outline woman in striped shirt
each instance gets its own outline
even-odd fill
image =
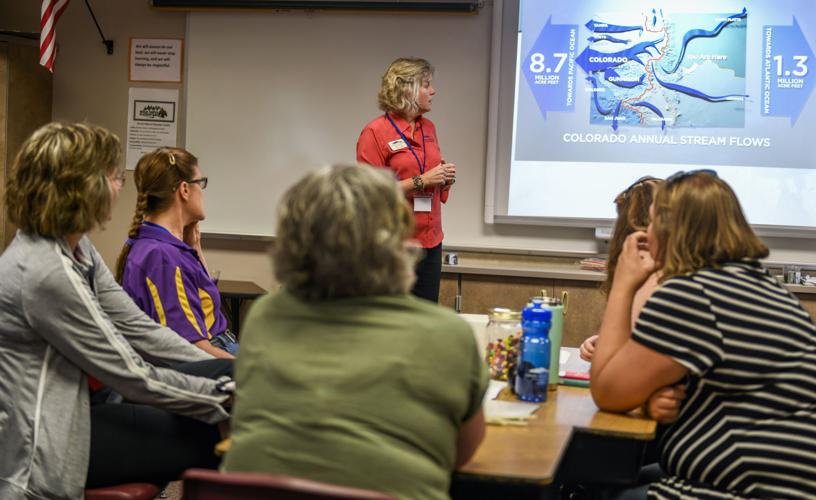
[[[608,302],[592,367],[592,394],[600,408],[611,411],[626,411],[643,404],[656,389],[682,381],[688,383],[687,395],[677,419],[661,441],[661,465],[669,476],[647,487],[649,498],[813,498],[816,494],[816,327],[797,299],[756,262],[768,255],[768,249],[751,229],[731,188],[711,171],[681,172],[669,178],[658,192],[652,207],[652,221],[647,231],[633,233],[625,242]],[[662,286],[649,298],[630,334],[630,313],[633,294],[656,269],[661,271]]]

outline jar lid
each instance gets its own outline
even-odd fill
[[[488,313],[489,319],[494,320],[506,320],[519,321],[521,318],[521,312],[512,310],[507,308],[495,307],[497,308],[491,308]]]
[[[542,304],[548,306],[558,306],[563,305],[561,298],[556,297],[540,296],[530,297],[529,302],[532,303]]]

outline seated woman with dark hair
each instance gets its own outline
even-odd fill
[[[816,492],[816,327],[797,299],[756,261],[768,256],[768,249],[751,229],[731,188],[711,171],[681,172],[667,179],[654,198],[648,230],[628,236],[619,259],[591,369],[593,398],[602,410],[625,411],[643,404],[656,389],[682,381],[687,381],[686,397],[678,416],[661,441],[661,466],[669,476],[647,487],[649,498],[815,498]],[[632,331],[630,327],[631,304],[636,290],[657,269],[662,283],[643,307]],[[623,498],[646,498],[646,488],[627,492]]]
[[[0,498],[82,499],[84,486],[105,486],[127,482],[165,482],[179,477],[185,468],[218,466],[212,450],[220,436],[216,424],[229,418],[224,408],[232,381],[227,375],[216,380],[187,374],[180,371],[214,377],[231,372],[231,361],[214,359],[147,317],[116,282],[85,233],[109,221],[112,207],[124,182],[119,139],[105,129],[91,125],[51,123],[36,131],[22,146],[6,184],[6,208],[9,219],[20,228],[12,242],[0,258],[0,478]],[[123,395],[130,403],[110,404],[91,397],[90,376]]]
[[[452,311],[408,294],[413,278],[412,214],[394,178],[382,171],[355,166],[336,166],[307,175],[287,192],[279,208],[277,236],[273,251],[275,274],[284,289],[255,303],[242,334],[241,354],[236,369],[237,390],[231,447],[222,466],[227,471],[280,473],[333,483],[390,492],[402,498],[447,499],[451,472],[470,458],[483,438],[485,426],[481,403],[489,379],[470,327]]]

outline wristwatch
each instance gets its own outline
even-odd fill
[[[416,191],[422,191],[424,188],[424,184],[422,180],[421,176],[417,175],[412,177],[415,192]]]

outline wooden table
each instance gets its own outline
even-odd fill
[[[647,418],[603,412],[596,407],[587,388],[559,386],[557,391],[549,393],[549,400],[542,404],[527,426],[488,426],[485,439],[473,459],[456,473],[458,479],[483,481],[520,483],[542,487],[551,484],[566,471],[584,468],[592,475],[593,461],[600,458],[592,456],[597,443],[602,443],[597,449],[617,444],[624,446],[612,446],[610,453],[641,455],[629,457],[611,457],[615,461],[636,473],[646,443],[655,438],[656,422]],[[499,399],[513,399],[503,392]],[[577,461],[577,465],[569,465],[570,461]]]
[[[219,280],[217,286],[221,295],[223,304],[226,304],[230,318],[232,332],[237,336],[239,335],[240,312],[241,302],[244,300],[253,300],[267,293],[267,291],[255,283],[250,281]]]

